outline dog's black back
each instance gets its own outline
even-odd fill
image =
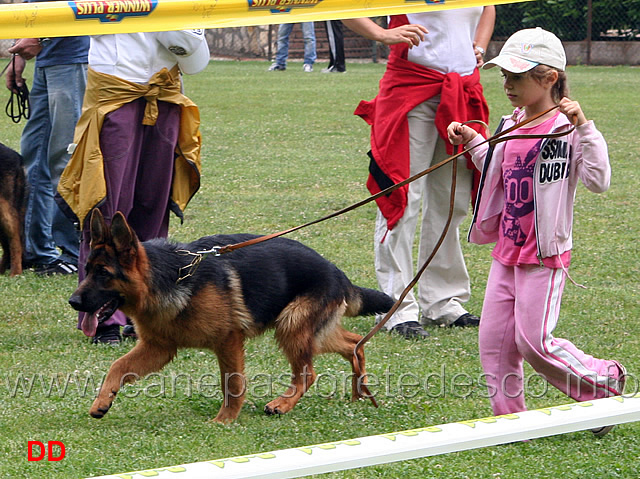
[[[263,326],[269,326],[289,303],[298,297],[311,294],[328,304],[339,301],[350,302],[357,299],[363,300],[355,315],[367,315],[389,311],[394,301],[385,294],[378,291],[353,285],[341,270],[312,249],[299,242],[286,238],[275,238],[264,242],[241,248],[219,256],[207,255],[189,277],[183,279],[178,283],[190,289],[190,295],[195,294],[200,287],[213,282],[219,289],[228,290],[232,288],[230,273],[235,273],[239,277],[245,302],[255,322]],[[181,252],[207,251],[213,247],[239,243],[258,237],[250,234],[231,234],[204,237],[188,244],[170,243],[163,239],[151,240],[143,243],[153,269],[154,285],[166,294],[174,289],[180,275],[185,275],[194,257]],[[169,257],[174,264],[169,266]]]
[[[0,197],[6,205],[0,209],[0,243],[3,249],[2,261],[0,265],[0,274],[10,267],[12,276],[22,272],[22,264],[24,224],[24,219],[26,204],[26,180],[22,156],[10,148],[0,143]]]

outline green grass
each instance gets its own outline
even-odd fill
[[[223,426],[209,422],[220,406],[216,359],[209,351],[185,350],[164,371],[122,391],[107,417],[98,422],[87,415],[96,388],[112,362],[133,346],[130,342],[117,347],[92,346],[75,327],[76,317],[66,302],[75,286],[75,278],[60,277],[40,278],[29,272],[18,278],[0,278],[0,478],[84,477],[241,455],[490,416],[490,405],[477,381],[482,371],[478,358],[476,330],[438,329],[425,342],[408,341],[381,332],[366,347],[369,372],[381,378],[388,371],[392,378],[389,389],[375,388],[381,404],[377,410],[367,401],[351,403],[343,388],[325,382],[306,395],[290,415],[266,418],[261,409],[283,389],[276,384],[269,394],[264,374],[286,377],[289,368],[269,335],[247,343],[247,375],[254,378],[248,399],[235,425]],[[187,210],[185,224],[172,221],[171,236],[182,241],[213,233],[242,232],[269,233],[316,219],[366,197],[368,126],[352,113],[359,100],[375,96],[384,65],[353,64],[346,75],[305,74],[295,66],[282,73],[267,73],[265,62],[212,62],[203,74],[186,78],[186,90],[201,108],[204,143],[202,187]],[[638,68],[571,67],[568,74],[574,95],[608,140],[613,170],[612,188],[603,195],[592,195],[581,187],[577,193],[573,277],[590,289],[566,288],[561,320],[555,335],[568,338],[592,355],[622,360],[632,374],[640,370],[638,209],[637,200],[640,113],[637,108]],[[639,476],[640,425],[627,423],[602,440],[584,432],[332,474],[323,477],[547,478],[632,477]],[[340,266],[356,284],[375,288],[372,241],[375,206],[370,205],[292,234]],[[491,248],[465,244],[464,249],[474,288],[469,310],[480,313]],[[65,442],[66,459],[51,463],[27,462],[28,440]],[[511,109],[503,94],[498,72],[483,72],[483,82],[492,113],[492,125]],[[349,374],[347,363],[337,356],[317,358],[316,371],[341,380]],[[445,387],[399,387],[397,377],[410,372],[422,382],[445,369]],[[526,400],[530,409],[571,402],[556,390]],[[1,142],[18,149],[21,128],[5,118],[0,135]],[[373,324],[372,317],[345,320],[346,327],[364,335]],[[451,379],[457,372],[473,379],[471,387],[454,386]]]

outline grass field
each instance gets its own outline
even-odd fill
[[[344,385],[350,371],[346,361],[334,355],[317,358],[316,372],[326,374],[289,415],[267,418],[261,409],[282,390],[290,370],[269,335],[247,343],[248,399],[235,425],[223,426],[209,422],[221,405],[216,359],[209,351],[185,350],[163,372],[124,389],[106,418],[94,421],[87,413],[98,386],[112,361],[132,347],[130,341],[117,347],[94,346],[75,328],[76,316],[66,302],[77,282],[73,277],[39,277],[30,272],[16,278],[0,278],[0,478],[78,478],[228,457],[483,417],[492,415],[480,378],[482,372],[477,352],[477,330],[437,329],[425,341],[409,341],[380,332],[366,347],[368,371],[379,378],[377,410],[367,401],[351,403]],[[201,108],[204,143],[202,187],[188,208],[184,224],[172,221],[171,236],[182,241],[208,234],[235,232],[271,233],[323,216],[366,197],[368,126],[352,113],[359,100],[373,98],[385,66],[376,64],[350,64],[346,75],[303,74],[301,64],[292,64],[286,72],[266,72],[267,62],[212,62],[203,74],[186,78],[186,91]],[[631,374],[630,388],[637,388],[636,374],[640,369],[638,199],[639,69],[627,67],[571,67],[568,72],[573,94],[608,140],[613,171],[612,187],[603,195],[593,195],[580,186],[577,196],[572,277],[588,287],[587,291],[567,285],[557,336],[566,337],[592,355],[621,360]],[[323,477],[358,478],[432,477],[437,478],[627,478],[640,476],[640,424],[626,424],[600,440],[585,432],[332,474]],[[291,235],[314,248],[341,267],[357,285],[376,287],[371,238],[376,207],[370,205]],[[491,248],[465,244],[464,249],[474,288],[469,310],[480,314]],[[502,93],[499,73],[492,70],[482,74],[494,126],[499,116],[512,110]],[[27,462],[27,441],[63,441],[67,456],[60,462]],[[537,381],[528,392],[529,409],[569,403],[569,399]],[[0,128],[0,141],[18,150],[21,128],[5,117]],[[372,317],[345,320],[346,327],[364,335],[373,325]]]

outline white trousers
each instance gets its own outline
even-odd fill
[[[417,222],[421,218],[417,271],[432,253],[445,227],[449,212],[453,163],[450,163],[409,184],[408,203],[403,216],[392,230],[388,230],[386,220],[378,209],[374,237],[375,267],[380,290],[397,299],[414,277],[413,254]],[[449,325],[466,312],[462,304],[470,299],[470,282],[461,248],[459,228],[469,209],[472,180],[472,171],[468,169],[466,157],[457,160],[457,182],[454,209],[451,225],[443,243],[418,283],[417,300],[413,291],[407,295],[401,306],[385,326],[387,330],[405,321],[420,321],[437,325]],[[439,137],[434,120],[439,98],[434,98],[415,107],[408,115],[410,142],[410,174],[414,175],[447,158],[444,141]]]

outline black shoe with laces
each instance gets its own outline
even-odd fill
[[[120,343],[122,339],[120,332],[120,326],[116,324],[112,325],[104,326],[98,326],[95,336],[92,339],[92,344],[107,344],[116,345]]]
[[[476,316],[469,313],[466,313],[462,315],[450,325],[453,327],[478,327],[480,323],[480,318]]]
[[[392,332],[399,334],[403,336],[407,339],[418,338],[423,338],[431,335],[423,328],[421,324],[416,321],[408,321],[396,325],[391,328]]]

